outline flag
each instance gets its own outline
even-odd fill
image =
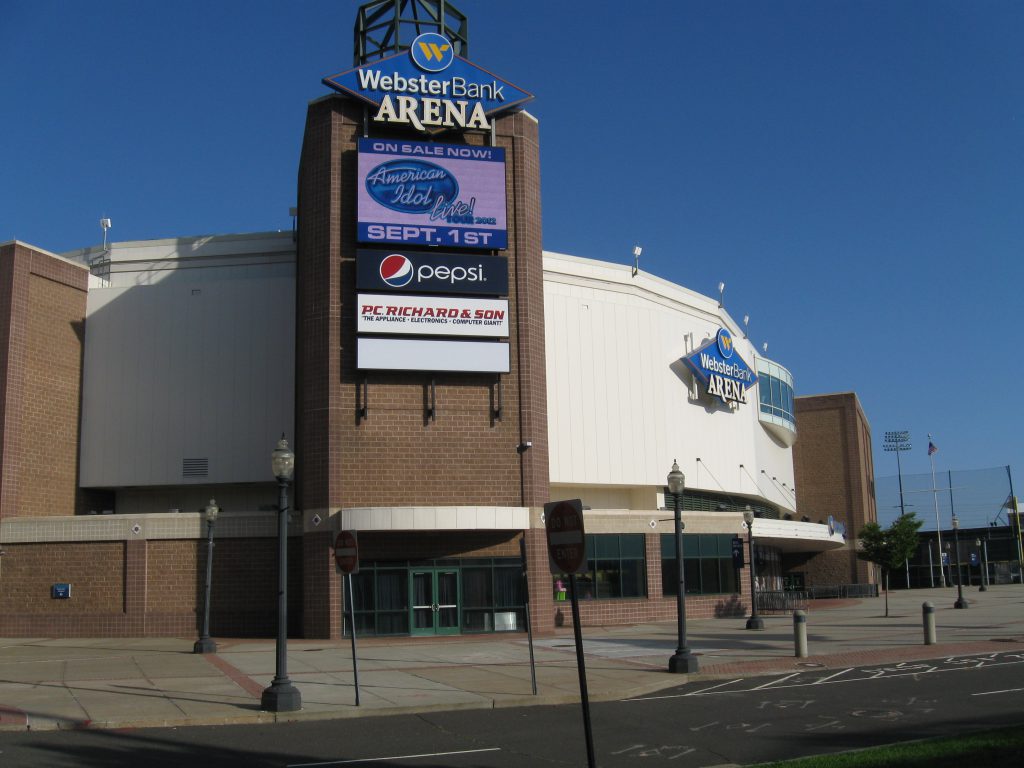
[[[933,442],[929,439],[928,448],[928,456],[930,456],[937,452],[937,448]]]

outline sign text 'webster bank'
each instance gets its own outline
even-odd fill
[[[443,35],[426,32],[416,38],[409,50],[323,79],[326,85],[364,100],[377,107],[372,119],[377,122],[410,126],[417,131],[433,133],[449,129],[491,129],[490,117],[531,100],[532,95],[455,54],[453,46]]]

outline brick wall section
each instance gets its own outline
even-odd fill
[[[77,614],[122,613],[124,609],[124,544],[120,542],[12,544],[3,545],[6,552],[3,558],[0,585],[0,616],[10,618],[14,613],[63,617]],[[51,599],[51,585],[64,582],[72,584],[72,597],[68,599]]]
[[[0,423],[4,424],[0,441],[0,517],[72,515],[86,506],[94,508],[105,501],[77,491],[82,349],[83,345],[88,271],[81,266],[15,242],[0,246]]]
[[[337,639],[342,636],[343,584],[344,576],[335,564],[333,553],[335,534],[331,531],[307,532],[303,537],[302,573],[303,583],[303,636],[310,637]]]
[[[0,636],[38,636],[61,637],[115,636],[128,637],[162,636],[197,637],[205,594],[206,540],[135,540],[122,542],[87,542],[4,545],[7,553],[0,564]],[[274,637],[277,623],[276,539],[215,539],[211,608],[211,634],[215,637]],[[303,591],[301,537],[289,538],[289,636],[301,636]],[[56,601],[49,596],[52,583],[72,583],[72,598]]]
[[[875,577],[867,563],[856,558],[856,536],[866,523],[877,519],[874,494],[873,464],[870,428],[855,392],[795,398],[795,409],[799,439],[793,449],[795,483],[798,490],[800,512],[815,521],[824,520],[830,515],[847,527],[847,543],[843,550],[819,554],[801,563],[796,559],[789,561],[795,570],[804,571],[807,585],[846,583],[874,583]]]

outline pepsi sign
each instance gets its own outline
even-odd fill
[[[501,296],[508,294],[508,259],[500,256],[473,256],[453,253],[396,251],[362,249],[357,252],[357,288],[361,290],[384,291],[398,291],[429,294],[479,294]]]
[[[732,334],[725,328],[720,328],[715,337],[682,360],[705,385],[708,394],[717,397],[725,404],[747,402],[746,392],[757,383],[757,376],[736,351]]]

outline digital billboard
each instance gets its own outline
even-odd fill
[[[362,138],[358,145],[357,237],[360,242],[405,245],[429,245],[460,248],[505,249],[507,240],[504,149],[496,147],[439,144],[404,140]]]

